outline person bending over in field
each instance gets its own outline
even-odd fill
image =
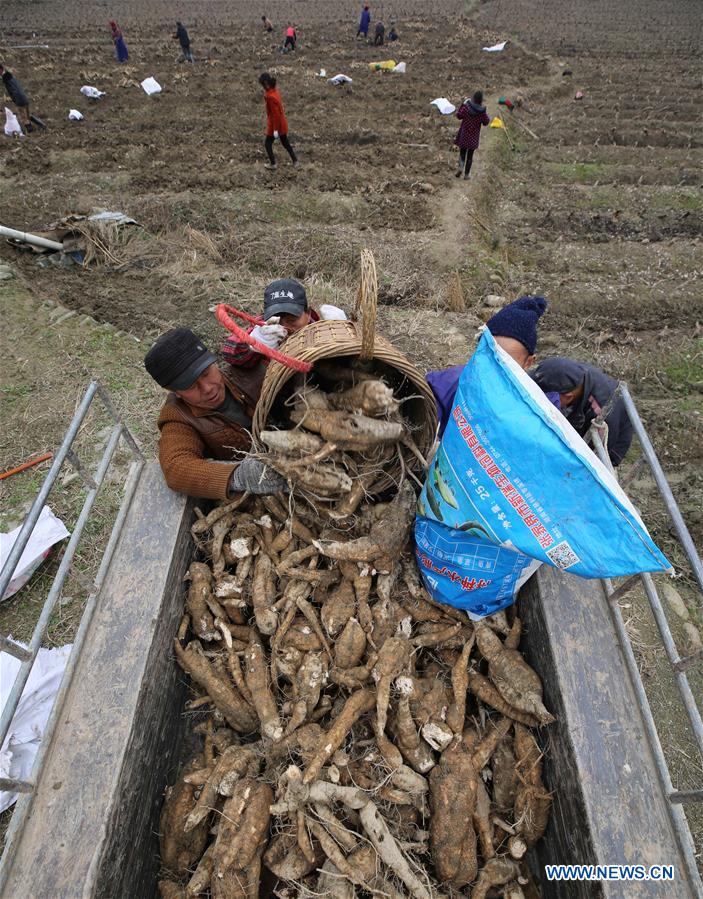
[[[594,366],[563,357],[552,357],[541,362],[531,375],[542,391],[558,394],[558,405],[565,417],[578,433],[585,438],[594,419],[606,410],[604,420],[608,427],[607,446],[608,454],[614,467],[618,466],[630,448],[633,436],[633,429],[622,398],[618,395],[608,410],[618,382]]]
[[[274,29],[273,25],[266,15],[262,15],[261,20],[262,18],[263,27],[267,33],[272,33]]]
[[[374,46],[382,46],[384,43],[385,28],[384,23],[380,21],[376,23],[374,37]]]
[[[116,21],[112,20],[109,23],[116,54],[116,58],[118,62],[123,63],[128,61],[129,57],[128,49],[121,30]]]
[[[299,162],[288,138],[288,125],[284,110],[280,93],[276,88],[276,78],[265,71],[259,78],[259,82],[264,90],[264,98],[266,106],[267,120],[267,126],[265,142],[265,148],[269,161],[265,167],[272,170],[278,169],[273,149],[274,140],[277,135],[282,145],[287,151],[295,167]]]
[[[176,33],[173,35],[173,39],[178,40],[180,44],[182,53],[179,62],[188,61],[186,62],[194,63],[194,58],[191,49],[189,34],[182,22],[177,21],[176,25],[177,25]]]
[[[30,114],[29,100],[20,81],[11,72],[0,65],[0,75],[6,92],[16,109],[19,121],[25,130],[29,132],[33,131],[32,121],[44,130],[46,126],[42,120],[35,116]]]
[[[504,307],[488,320],[487,326],[499,346],[526,371],[534,364],[537,341],[537,328],[539,320],[548,307],[547,301],[541,296],[523,296]],[[428,372],[426,379],[436,399],[439,422],[439,437],[443,434],[450,416],[459,380],[465,364],[460,364],[443,370]],[[555,397],[548,394],[548,398],[554,403]]]
[[[195,333],[185,328],[177,328],[163,334],[145,356],[144,364],[151,377],[169,393],[158,417],[160,464],[167,484],[172,490],[199,498],[226,499],[245,491],[262,494],[276,493],[285,486],[285,480],[259,460],[247,455],[251,445],[251,425],[258,394],[244,378],[238,378],[236,372],[222,374],[214,356]]]
[[[293,25],[289,24],[287,28],[283,48],[283,52],[295,51],[297,40],[297,34]]]
[[[456,175],[457,179],[463,175],[464,179],[469,178],[474,152],[479,146],[481,126],[489,126],[490,121],[483,103],[483,95],[482,91],[476,91],[471,99],[465,99],[455,116],[461,120],[461,125],[455,139],[454,144],[459,148],[460,154],[459,166]]]

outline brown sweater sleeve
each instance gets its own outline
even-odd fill
[[[228,498],[227,487],[230,476],[237,467],[237,463],[218,461],[206,458],[204,443],[195,429],[185,422],[170,418],[163,409],[159,421],[160,434],[159,447],[159,460],[166,482],[171,489],[191,496],[218,500]]]

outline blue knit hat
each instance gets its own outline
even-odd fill
[[[524,345],[530,355],[535,353],[537,342],[537,323],[549,305],[543,296],[522,296],[499,311],[488,320],[487,326],[494,337],[507,337],[515,339]]]

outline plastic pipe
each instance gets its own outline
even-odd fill
[[[0,225],[0,235],[20,240],[33,245],[45,248],[59,251],[63,251],[64,247],[62,243],[45,238],[26,232],[16,230]]]

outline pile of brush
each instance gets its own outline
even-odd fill
[[[541,682],[519,653],[520,620],[501,613],[475,625],[465,613],[433,602],[422,586],[408,544],[415,513],[416,493],[404,478],[388,502],[372,502],[367,491],[412,442],[391,390],[371,377],[338,392],[306,387],[293,400],[294,431],[262,433],[269,464],[290,479],[291,493],[223,505],[195,523],[193,533],[203,559],[190,565],[186,611],[174,647],[177,661],[190,676],[195,697],[188,705],[206,716],[196,727],[205,747],[185,765],[166,796],[161,819],[162,896],[168,899],[209,895],[214,899],[381,896],[425,898],[456,895],[521,897],[537,895],[523,855],[544,834],[551,802],[541,778],[542,754],[531,730],[554,720],[542,703]]]

